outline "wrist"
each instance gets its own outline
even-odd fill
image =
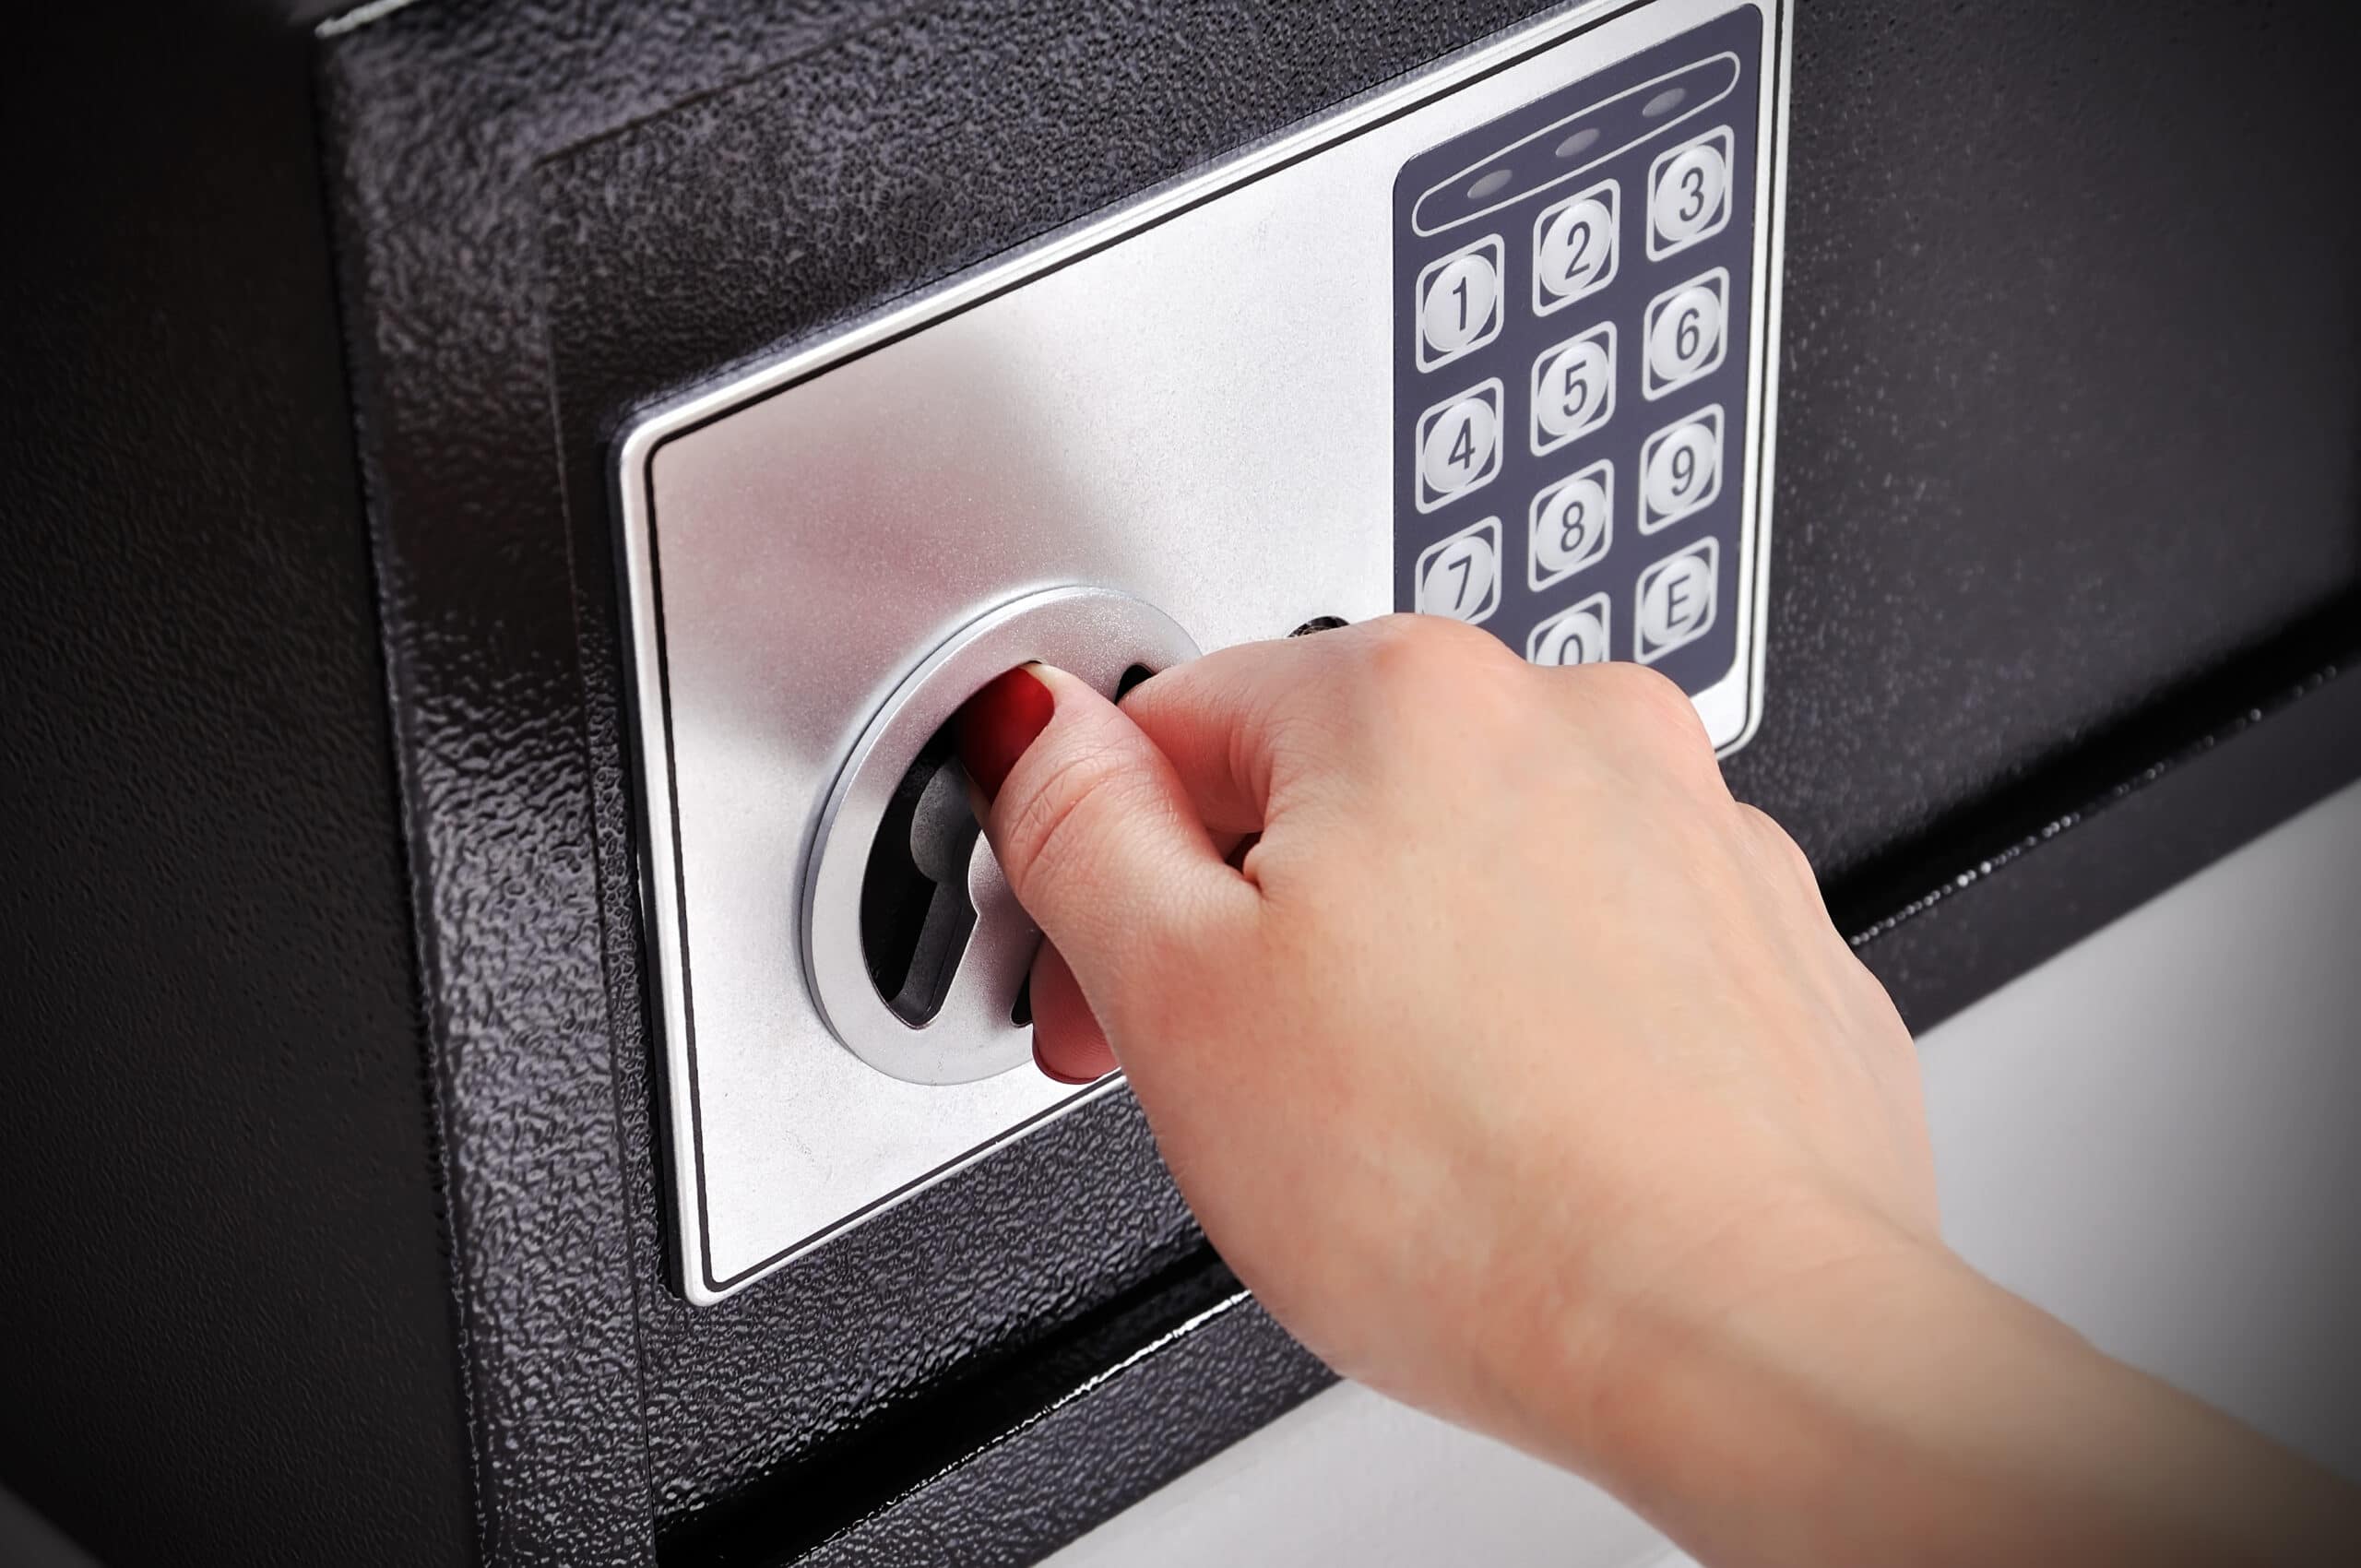
[[[1646,1498],[1682,1493],[1692,1472],[1738,1444],[1788,1432],[1845,1395],[1844,1374],[1873,1342],[1889,1350],[1897,1337],[1985,1313],[1996,1289],[1969,1270],[1937,1239],[1912,1233],[1869,1207],[1820,1193],[1763,1198],[1698,1231],[1703,1239],[1645,1272],[1633,1270],[1626,1289],[1593,1293],[1584,1313],[1534,1320],[1511,1376],[1502,1380],[1515,1441],[1570,1465],[1645,1508]]]

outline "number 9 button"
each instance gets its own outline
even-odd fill
[[[1652,533],[1704,507],[1719,494],[1724,422],[1721,407],[1714,406],[1650,435],[1643,446],[1639,524],[1642,533]]]

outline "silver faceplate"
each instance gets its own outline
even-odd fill
[[[680,1282],[691,1301],[711,1303],[1112,1084],[1075,1091],[1025,1067],[964,1085],[923,1086],[879,1073],[830,1038],[801,973],[798,891],[817,814],[870,716],[947,636],[995,604],[1059,583],[1102,584],[1162,607],[1205,649],[1281,635],[1314,616],[1370,617],[1392,610],[1392,185],[1411,155],[1735,7],[1731,0],[1653,0],[1637,7],[1578,5],[820,345],[641,420],[619,443],[616,474],[645,836],[641,877],[664,1058]],[[1762,601],[1779,263],[1774,172],[1785,138],[1785,4],[1764,0],[1762,77],[1753,427],[1762,434],[1747,453],[1749,609]],[[1707,715],[1725,746],[1740,743],[1759,705],[1760,617],[1747,636],[1750,701]]]

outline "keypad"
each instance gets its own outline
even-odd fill
[[[1401,453],[1395,516],[1397,605],[1481,624],[1537,664],[1564,665],[1620,659],[1650,663],[1695,695],[1738,669],[1741,548],[1754,312],[1760,12],[1742,6],[1410,159],[1395,179],[1395,410]]]

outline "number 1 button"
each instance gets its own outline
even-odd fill
[[[1436,368],[1491,341],[1501,330],[1501,287],[1502,243],[1497,234],[1430,265],[1420,272],[1418,285],[1418,362],[1421,371]]]
[[[1488,620],[1499,604],[1500,520],[1489,517],[1426,549],[1417,562],[1415,607],[1418,612],[1446,616],[1473,624]]]

